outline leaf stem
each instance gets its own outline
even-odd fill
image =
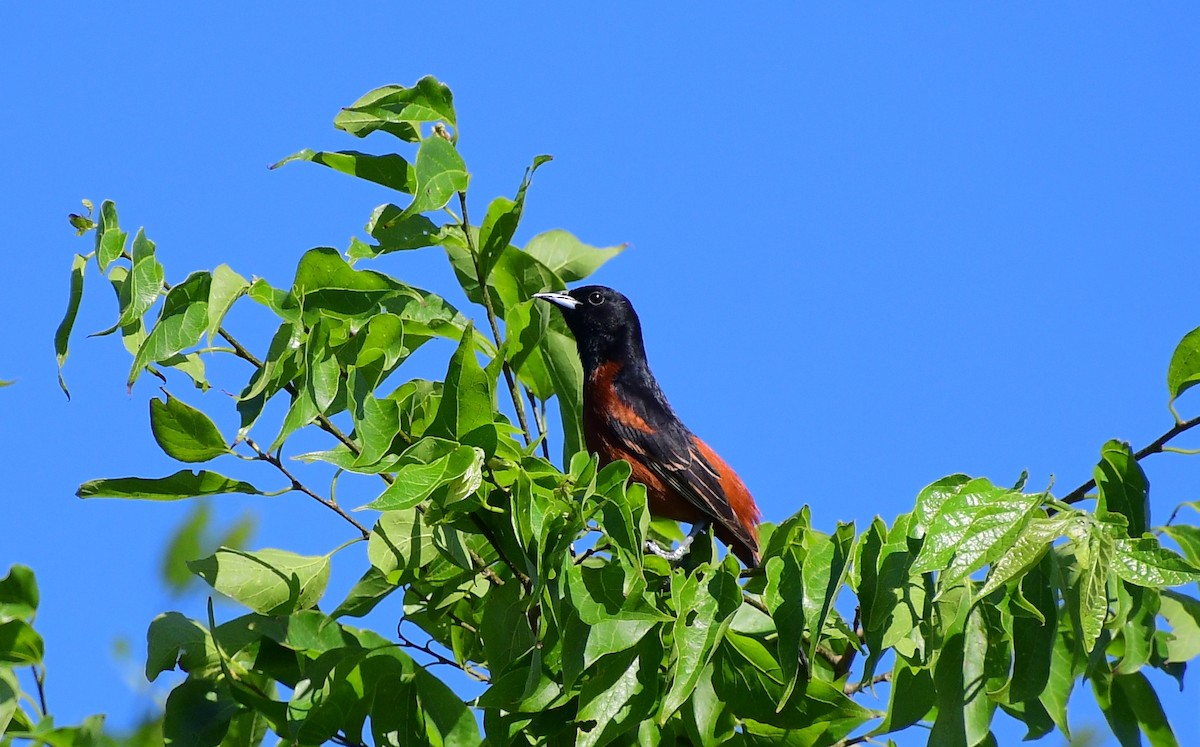
[[[1200,424],[1200,416],[1184,421],[1177,421],[1174,426],[1154,441],[1134,454],[1135,461],[1140,462],[1144,457],[1165,451],[1165,446],[1170,440]],[[1092,478],[1068,494],[1062,499],[1062,503],[1071,504],[1085,500],[1088,491],[1097,487],[1096,480]]]
[[[465,192],[458,192],[462,218],[460,225],[463,231],[466,243],[474,264],[482,301],[485,308],[494,341],[498,350],[502,344],[502,339],[497,322],[497,318],[478,251],[469,229],[469,222]],[[521,398],[510,366],[507,360],[501,360],[502,369],[521,428],[526,446],[532,443],[532,437]]]
[[[320,496],[299,481],[283,464],[278,455],[268,453],[262,450],[251,438],[247,437],[243,440],[256,454],[258,459],[272,465],[291,482],[291,490],[304,493],[336,513],[359,530],[364,539],[369,538],[370,532],[336,503]]]
[[[887,672],[882,674],[877,675],[868,682],[848,682],[843,689],[845,695],[851,696],[856,694],[869,687],[884,683],[890,683],[892,679],[892,672]]]

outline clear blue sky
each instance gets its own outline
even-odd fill
[[[540,7],[425,2],[405,15],[382,3],[239,4],[227,10],[144,3],[139,10],[27,3],[7,8],[0,30],[0,137],[6,149],[0,200],[7,269],[0,305],[7,331],[0,376],[18,383],[0,392],[0,453],[7,466],[0,564],[30,563],[41,579],[51,706],[65,720],[101,710],[123,725],[145,708],[138,668],[109,654],[114,639],[131,639],[138,658],[148,620],[175,605],[157,581],[158,553],[187,506],[80,502],[73,490],[87,478],[174,470],[147,433],[148,379],[126,396],[128,359],[116,341],[76,339],[67,372],[75,399],[68,404],[56,388],[51,338],[63,310],[70,255],[91,245],[73,237],[64,219],[84,197],[116,199],[127,227],[146,226],[172,279],[226,261],[243,274],[287,283],[301,251],[320,244],[344,248],[387,193],[313,165],[265,166],[301,148],[383,150],[391,141],[357,141],[331,127],[337,110],[374,86],[434,74],[454,88],[477,219],[492,196],[512,193],[533,154],[556,156],[537,176],[519,239],[559,226],[598,246],[626,242],[631,248],[597,275],[632,298],[643,319],[652,366],[682,417],[742,473],[770,520],[780,520],[808,502],[819,526],[907,511],[921,486],[957,470],[1007,483],[1028,468],[1033,486],[1053,480],[1066,491],[1087,478],[1103,441],[1114,436],[1143,446],[1169,426],[1164,372],[1174,344],[1200,321],[1195,285],[1200,218],[1200,8],[1192,5],[875,5],[860,12],[813,8],[544,4]],[[249,509],[261,518],[256,544],[323,553],[346,538],[341,526],[297,497],[216,504],[225,519]],[[1147,463],[1156,518],[1198,493],[1200,460],[1160,455]],[[381,267],[414,283],[444,290],[454,282],[433,250],[388,258]],[[89,333],[111,324],[110,290],[90,285],[78,329]],[[1177,695],[1159,678],[1177,732],[1200,730],[1193,692]],[[1184,397],[1180,409],[1195,414],[1200,400]],[[1096,721],[1098,713],[1080,707],[1077,722]]]

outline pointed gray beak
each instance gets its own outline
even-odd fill
[[[579,306],[580,302],[566,293],[554,292],[548,292],[546,293],[539,293],[533,294],[533,297],[549,302],[566,309],[573,309]]]

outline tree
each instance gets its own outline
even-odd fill
[[[172,745],[258,744],[270,730],[290,744],[408,744],[502,744],[854,744],[927,723],[932,745],[994,745],[990,729],[998,710],[1026,725],[1030,739],[1067,729],[1067,702],[1078,680],[1086,679],[1121,744],[1176,744],[1146,671],[1160,669],[1183,683],[1185,663],[1200,653],[1200,601],[1171,588],[1200,579],[1200,527],[1174,522],[1184,505],[1162,526],[1152,525],[1142,457],[1171,449],[1170,440],[1200,422],[1179,417],[1162,437],[1139,451],[1114,440],[1103,445],[1094,480],[1061,496],[956,473],[929,484],[908,514],[825,532],[813,526],[808,509],[763,530],[763,566],[747,571],[703,536],[678,567],[642,551],[644,539],[677,540],[679,528],[648,516],[644,491],[623,462],[601,468],[583,448],[579,425],[581,374],[573,342],[559,316],[530,297],[584,279],[621,250],[588,246],[565,231],[546,231],[519,248],[512,243],[534,173],[550,157],[535,157],[512,198],[496,197],[477,226],[468,218],[469,173],[456,148],[458,127],[450,89],[429,77],[411,87],[389,86],[370,92],[337,115],[335,125],[358,138],[382,130],[416,155],[301,151],[277,164],[308,160],[406,194],[405,205],[384,204],[370,216],[367,241],[305,252],[288,289],[220,267],[168,284],[154,244],[141,230],[130,240],[111,201],[70,219],[80,234],[95,232],[95,250],[74,258],[67,315],[55,339],[61,368],[91,260],[117,292],[118,314],[113,326],[134,359],[125,383],[131,388],[146,373],[208,392],[205,361],[228,355],[250,364],[250,375],[233,400],[199,396],[203,410],[170,393],[149,401],[152,436],[165,453],[186,464],[249,459],[262,477],[186,468],[166,477],[101,478],[81,485],[79,496],[174,501],[206,495],[303,493],[344,522],[352,539],[323,556],[303,556],[286,549],[222,549],[188,564],[194,574],[250,611],[229,621],[165,613],[150,623],[147,677],[177,668],[188,674],[168,698],[162,731]],[[487,321],[484,331],[438,295],[364,266],[384,254],[432,247],[443,250],[463,291]],[[264,354],[253,353],[225,324],[229,310],[248,299],[270,311],[278,325]],[[365,540],[369,564],[345,600],[322,599],[335,554]],[[1171,402],[1200,378],[1199,329],[1183,339],[1167,372]],[[452,342],[443,380],[409,379],[400,373],[414,351],[437,337]],[[404,596],[404,615],[393,635],[351,625],[395,592]],[[349,512],[335,499],[340,479],[375,485],[367,514]],[[459,695],[429,670],[434,663],[451,666],[482,683],[479,697]],[[283,458],[297,434],[314,430],[328,437],[329,448]],[[231,438],[206,411],[235,408],[240,428]],[[877,686],[889,688],[886,712],[858,702]],[[287,410],[277,425],[262,418],[268,401],[286,396]],[[285,482],[281,492],[260,489],[269,474]],[[552,459],[551,436],[561,440],[561,467]],[[561,432],[548,417],[551,400],[558,404]]]

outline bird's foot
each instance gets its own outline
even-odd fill
[[[689,536],[673,550],[667,550],[653,540],[646,540],[645,546],[648,551],[665,559],[671,563],[678,563],[688,553],[693,537]]]

